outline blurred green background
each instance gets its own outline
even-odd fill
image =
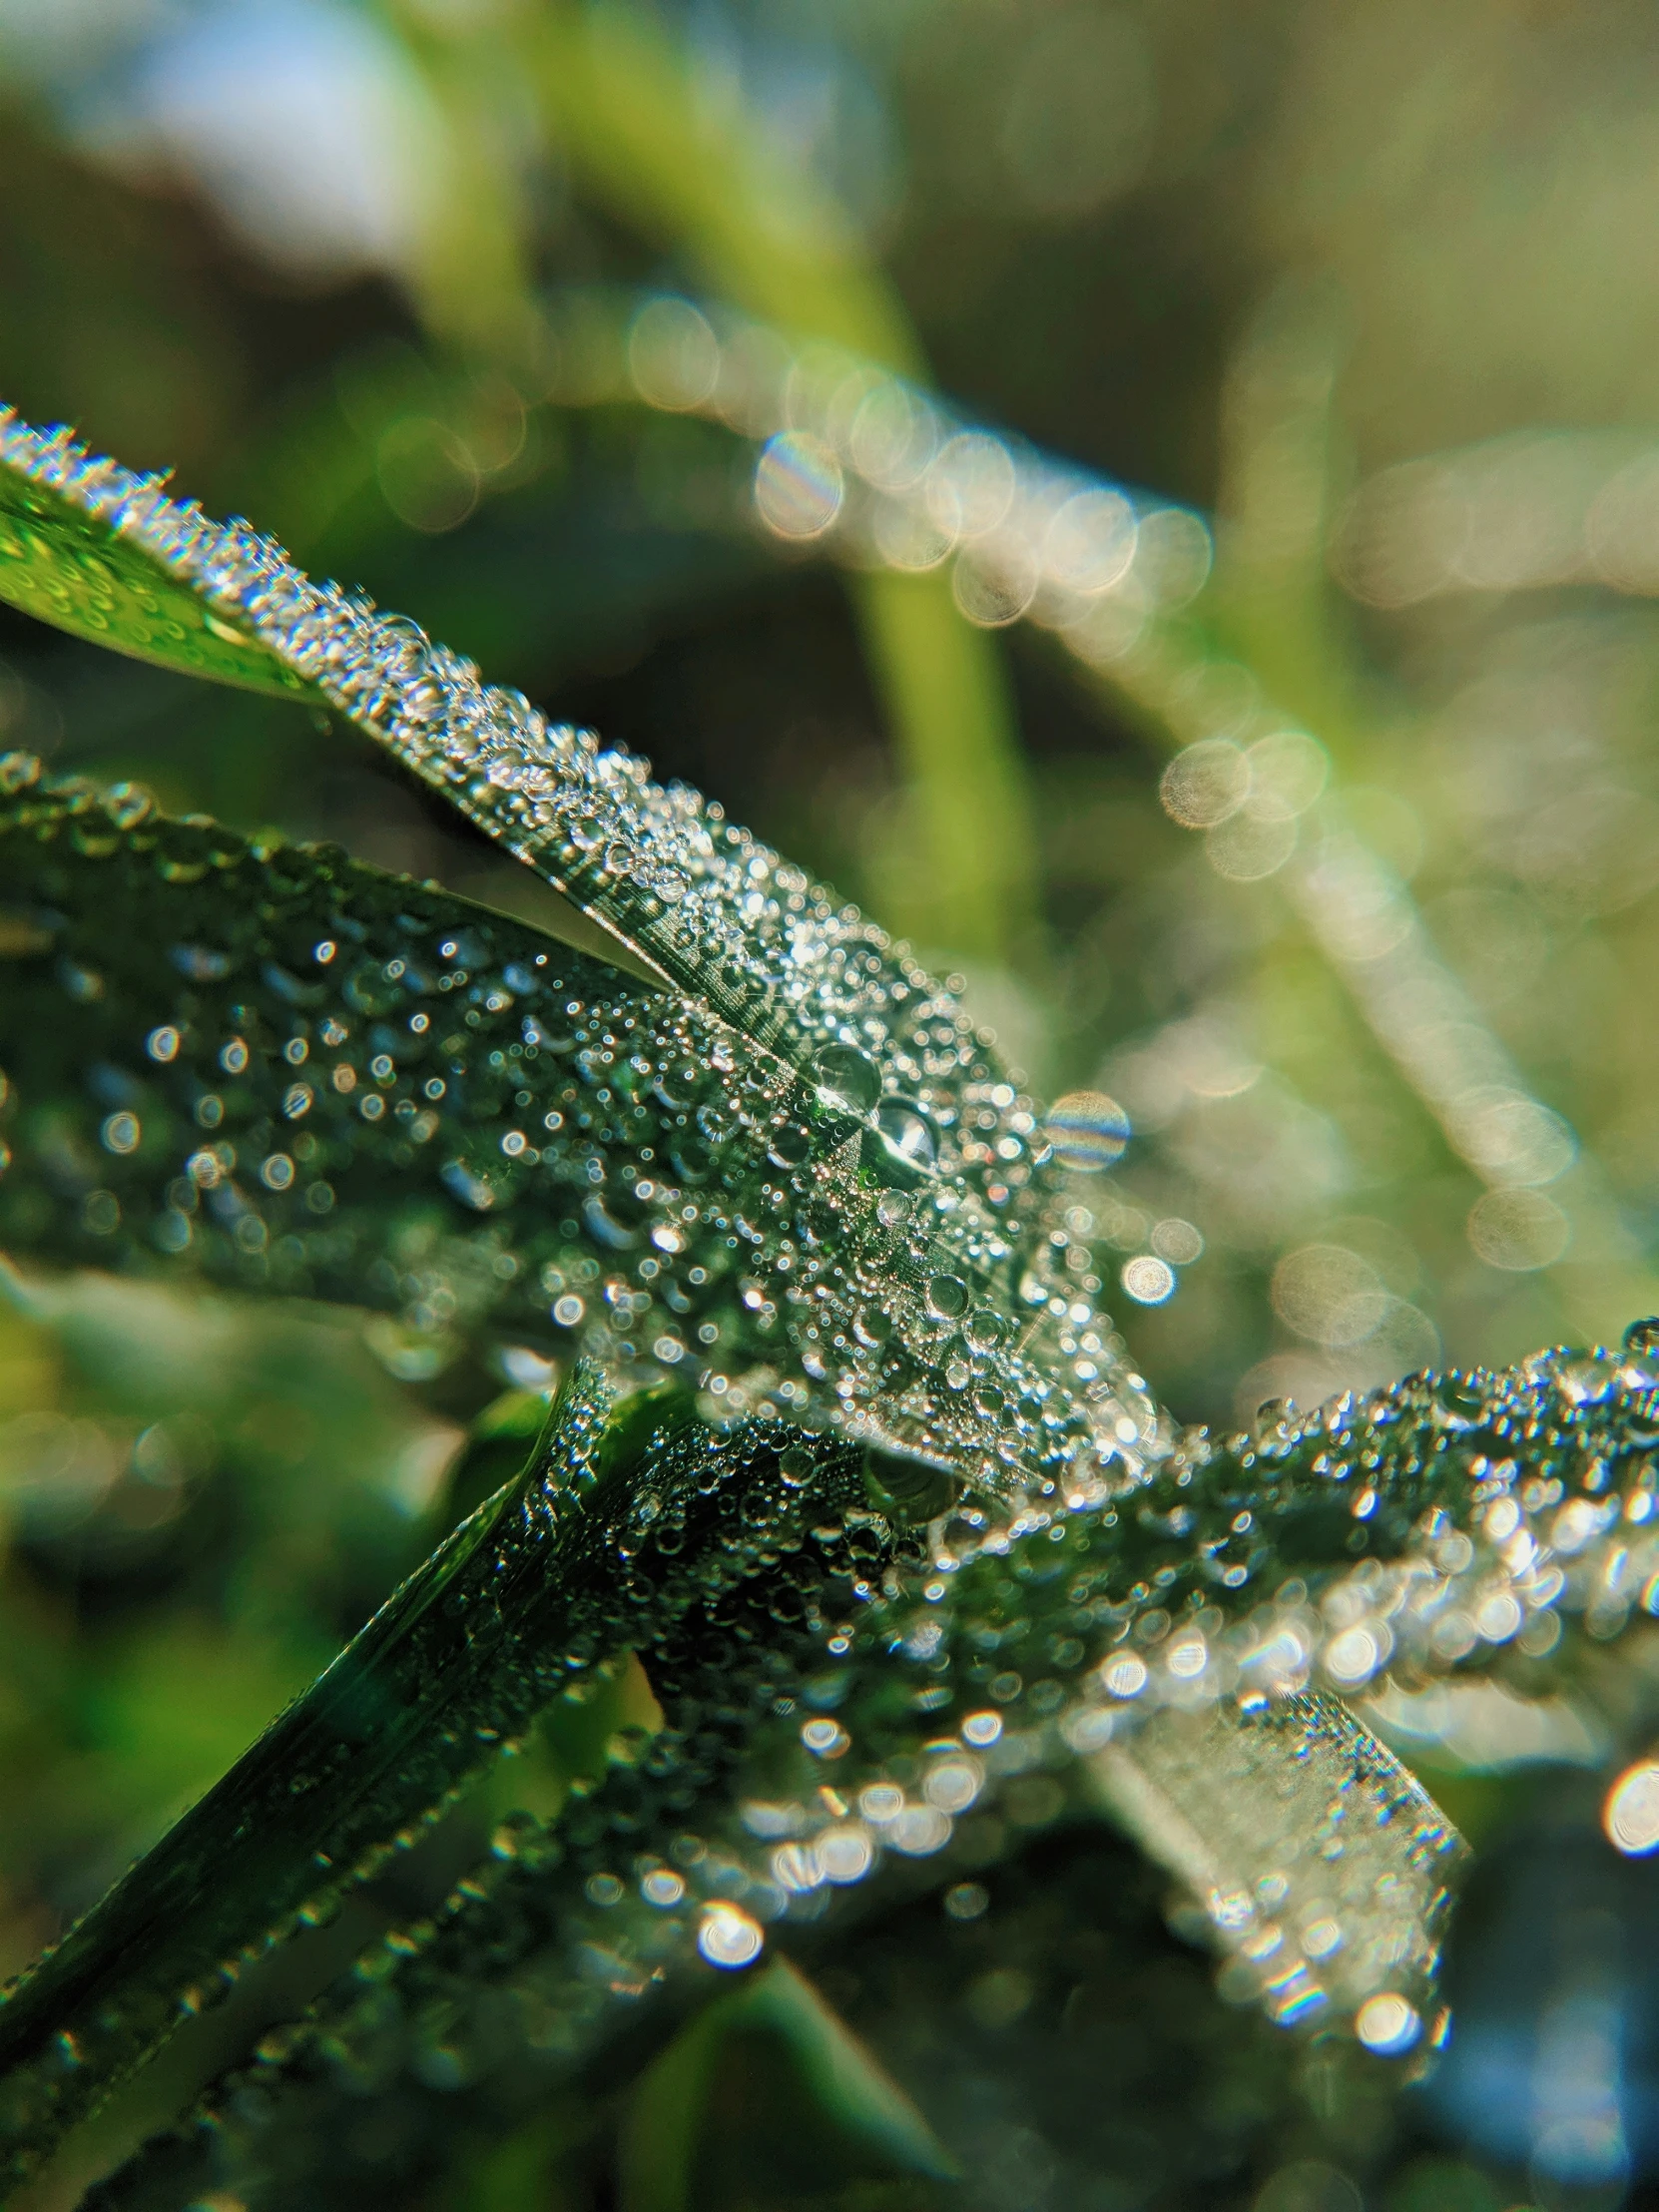
[[[1121,1163],[1078,1194],[1113,1311],[1155,1387],[1182,1415],[1232,1425],[1273,1395],[1313,1401],[1438,1362],[1495,1364],[1658,1308],[1659,1094],[1650,978],[1659,959],[1659,42],[1643,7],[1267,0],[695,0],[650,10],[493,0],[0,0],[0,397],[280,536],[304,566],[361,585],[532,698],[696,784],[955,972],[1039,1094],[1107,1093],[1135,1131]],[[503,1386],[539,1380],[465,1346],[440,1367],[352,1318],[9,1278],[0,1353],[0,1968],[18,1965],[228,1761],[427,1547],[463,1427]],[[1050,624],[966,618],[947,563],[888,573],[756,515],[754,442],[629,378],[628,300],[668,291],[756,316],[793,349],[824,339],[935,386],[967,421],[1213,519],[1214,569],[1198,599],[1082,658]],[[549,894],[336,728],[117,660],[0,613],[0,742],[252,828],[270,824],[544,920]],[[1311,736],[1325,789],[1281,806],[1252,747]]]

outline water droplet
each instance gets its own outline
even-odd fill
[[[937,1318],[947,1320],[959,1319],[966,1311],[969,1297],[968,1285],[959,1276],[940,1272],[929,1279],[926,1296],[929,1311]]]
[[[814,1460],[811,1451],[799,1445],[791,1445],[779,1454],[779,1469],[781,1478],[788,1488],[803,1488],[812,1478],[814,1471]]]
[[[982,1355],[991,1355],[1004,1340],[1008,1332],[1008,1326],[1003,1317],[990,1307],[978,1307],[973,1311],[964,1330],[964,1337],[971,1350]]]
[[[917,1107],[900,1098],[886,1098],[876,1109],[874,1119],[879,1145],[874,1165],[914,1175],[925,1175],[934,1168],[936,1157],[936,1146],[929,1123]]]
[[[1659,1764],[1648,1758],[1626,1769],[1617,1779],[1607,1794],[1602,1813],[1602,1828],[1616,1849],[1625,1856],[1645,1856],[1659,1849]]]
[[[852,1045],[834,1044],[819,1052],[812,1062],[812,1075],[820,1096],[828,1106],[861,1118],[875,1107],[880,1094],[880,1073],[874,1061]]]
[[[1120,1272],[1120,1279],[1127,1294],[1138,1303],[1144,1305],[1157,1305],[1169,1300],[1176,1287],[1176,1273],[1166,1261],[1152,1254],[1141,1254],[1126,1262]]]
[[[787,431],[770,438],[758,460],[755,478],[755,502],[764,521],[781,536],[799,541],[822,536],[835,520],[844,499],[844,479],[837,458],[819,438],[806,431]]]

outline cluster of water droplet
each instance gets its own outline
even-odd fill
[[[661,1988],[745,1965],[907,1885],[933,1884],[969,1916],[981,1871],[1069,1816],[1106,1808],[1187,1885],[1238,1980],[1286,2022],[1338,2013],[1381,2052],[1422,2040],[1452,1839],[1429,1805],[1329,1693],[1375,1711],[1456,1667],[1534,1689],[1573,1647],[1658,1608],[1659,1373],[1645,1338],[1615,1356],[1545,1355],[1504,1377],[1429,1379],[1223,1443],[1169,1432],[1095,1310],[1088,1260],[1046,1216],[1056,1148],[957,1004],[876,929],[687,791],[541,715],[370,602],[304,580],[267,539],[171,503],[158,486],[0,416],[0,462],[202,602],[209,636],[340,709],[630,944],[672,988],[653,994],[526,931],[322,853],[255,848],[204,822],[167,823],[138,792],[44,783],[32,762],[5,762],[7,1129],[18,1151],[0,1193],[13,1243],[134,1260],[183,1255],[250,1280],[382,1302],[419,1346],[491,1313],[620,1368],[684,1376],[706,1411],[838,1424],[909,1452],[858,1507],[825,1489],[832,1444],[773,1439],[741,1498],[708,1468],[706,1438],[591,1509],[596,1622],[530,1666],[540,1696],[563,1663],[579,1688],[623,1644],[643,1651],[667,1724],[558,1829],[519,1822],[436,1922],[401,1934],[238,2091],[238,2126],[257,2135],[293,2083],[460,2088],[506,2066],[537,2080],[586,2061]],[[887,380],[848,402],[843,361],[817,437],[882,486],[917,436],[914,398]],[[1005,462],[932,424],[918,498],[957,496],[958,576],[998,578],[1001,539],[963,519]],[[1086,562],[1141,526],[1049,489],[1043,546]],[[917,1458],[1012,1499],[927,1497]],[[61,540],[20,536],[14,501],[0,552],[51,567]],[[1116,578],[1054,572],[1044,585],[1098,604]],[[894,1533],[903,1497],[933,1513],[924,1541]],[[1061,1167],[1079,1167],[1076,1104],[1056,1124]],[[532,1509],[516,1539],[527,1561],[548,1534]]]
[[[834,1266],[859,1279],[859,1305],[874,1330],[904,1335],[909,1318],[943,1347],[944,1391],[867,1385],[850,1311],[844,1347],[802,1350],[807,1381],[844,1396],[846,1416],[960,1458],[968,1472],[1006,1484],[1009,1464],[1043,1462],[1095,1440],[1108,1457],[1124,1450],[1125,1406],[1145,1406],[1093,1302],[1099,1284],[1045,1205],[1053,1154],[1034,1113],[958,1003],[879,930],[683,786],[657,787],[643,762],[548,721],[521,696],[482,685],[474,668],[367,601],[302,577],[275,544],[239,522],[223,527],[168,499],[158,484],[0,414],[0,467],[110,529],[122,550],[148,556],[165,582],[189,584],[223,631],[242,637],[352,719],[731,1028],[725,1058],[767,1096],[792,1071],[802,1088],[797,1130],[777,1133],[782,1176],[807,1166],[833,1237]],[[1133,1411],[1141,1453],[1157,1448],[1153,1418]],[[996,1338],[1021,1340],[1020,1358],[1005,1349],[990,1373]],[[829,1165],[824,1127],[845,1139]],[[516,1129],[527,1150],[542,1148],[535,1129]],[[761,1305],[777,1305],[776,1282],[758,1290]]]
[[[458,1332],[487,1323],[552,1359],[580,1351],[625,1371],[667,1370],[701,1389],[713,1417],[753,1412],[845,1424],[1007,1490],[1063,1457],[1131,1472],[1161,1445],[1160,1420],[1039,1208],[1047,1142],[983,1052],[948,1023],[937,1055],[917,1042],[911,1096],[882,1092],[875,1058],[846,1043],[822,1048],[805,1081],[696,1002],[638,984],[527,929],[321,851],[255,846],[214,825],[163,819],[140,792],[43,781],[29,760],[7,758],[3,867],[12,928],[1,1046],[12,1094],[3,1126],[17,1156],[0,1186],[0,1227],[14,1246],[120,1265],[178,1260],[248,1285],[375,1304],[401,1325],[386,1354],[406,1374],[431,1373]],[[986,1153],[977,1171],[1026,1178],[1017,1206],[938,1162],[946,1121],[956,1155]],[[956,1080],[946,1094],[924,1071],[948,1064]]]
[[[1047,1494],[1008,1520],[966,1498],[911,1535],[845,1497],[762,1539],[770,1564],[652,1634],[648,1600],[633,1637],[665,1715],[660,1735],[620,1749],[610,1779],[553,1828],[518,1819],[438,1918],[401,1934],[331,1992],[312,2025],[275,2039],[254,2070],[261,2099],[218,2106],[233,2165],[293,2092],[323,2103],[372,2079],[413,2130],[420,2089],[560,2076],[589,2063],[664,1992],[755,1963],[772,1944],[803,1951],[917,1887],[933,1889],[951,1919],[984,1911],[986,1870],[1079,1819],[1106,1811],[1182,1882],[1225,1966],[1224,1991],[1259,1997],[1284,2024],[1340,2018],[1384,2056],[1424,2049],[1441,2033],[1430,1994],[1456,1840],[1417,1786],[1333,1697],[1383,1675],[1404,1695],[1453,1670],[1499,1675],[1510,1698],[1553,1692],[1579,1639],[1605,1640],[1654,1603],[1659,1547],[1645,1534],[1659,1480],[1659,1330],[1612,1354],[1545,1354],[1506,1374],[1427,1378],[1221,1442],[1195,1432],[1150,1480],[1119,1494]],[[655,1586],[663,1518],[639,1511],[626,1545],[627,1573]],[[780,1514],[793,1483],[788,1450],[757,1518]],[[814,1497],[813,1447],[802,1446],[793,1495]]]

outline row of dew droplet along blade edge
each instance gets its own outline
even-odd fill
[[[482,684],[475,668],[368,601],[304,577],[276,544],[244,523],[217,524],[117,463],[89,456],[65,431],[35,432],[10,413],[0,419],[0,471],[51,500],[29,523],[36,557],[85,581],[83,522],[103,525],[112,547],[147,558],[161,586],[197,592],[221,631],[245,638],[306,696],[339,710],[683,990],[708,1003],[755,1051],[783,1058],[803,1076],[803,1123],[844,1138],[816,1170],[836,1192],[877,1341],[898,1330],[934,1373],[897,1407],[878,1382],[876,1346],[843,1342],[803,1352],[808,1400],[769,1402],[764,1388],[736,1408],[839,1420],[897,1448],[936,1457],[1003,1491],[1089,1453],[1129,1478],[1168,1446],[1169,1425],[1119,1358],[1119,1342],[1063,1264],[1065,1233],[1047,1219],[1050,1153],[1033,1115],[959,1005],[880,931],[683,786],[657,787],[645,763],[547,720],[520,695]],[[16,588],[29,557],[0,561],[0,590],[51,621],[64,621],[63,594]],[[201,675],[219,673],[183,653],[173,663]],[[140,650],[164,658],[151,623]]]

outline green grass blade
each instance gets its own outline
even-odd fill
[[[0,406],[0,600],[88,641],[180,673],[318,705],[321,697],[274,651],[204,603],[159,552],[138,541],[129,526],[129,509],[159,511],[169,505],[160,479],[134,479],[124,471],[112,472],[108,499],[101,499],[96,467],[77,470],[73,496],[44,479],[37,446],[21,440],[16,415]],[[74,451],[67,431],[47,440],[66,456]]]
[[[1434,1962],[1458,1846],[1433,1806],[1360,1724],[1390,1662],[1402,1681],[1497,1675],[1514,1695],[1551,1696],[1641,1608],[1659,1558],[1648,1524],[1659,1367],[1640,1346],[1623,1355],[1545,1354],[1503,1375],[1423,1377],[1312,1419],[1219,1444],[1194,1435],[1182,1460],[1144,1488],[998,1527],[958,1516],[917,1551],[844,1506],[817,1508],[806,1542],[779,1546],[766,1574],[662,1625],[653,1603],[633,1639],[665,1720],[645,1759],[616,1769],[563,1832],[525,1820],[443,1911],[328,1991],[311,2019],[209,2100],[214,2126],[191,2135],[191,2192],[243,2191],[286,2142],[299,2146],[260,2209],[348,2201],[365,2167],[322,2172],[372,2081],[375,2153],[418,2169],[568,2090],[596,2095],[627,2080],[730,1975],[778,1954],[812,1970],[861,1966],[908,1900],[987,1882],[1029,1850],[1052,1870],[1061,1838],[1108,1807],[1192,1891],[1236,1997],[1255,1993],[1276,2018],[1419,2049],[1432,2024]],[[647,1586],[693,1551],[677,1527],[659,1554],[656,1522],[642,1531],[632,1566]],[[688,2144],[700,2089],[681,2082]],[[845,1593],[854,1576],[868,1593],[849,1618]]]
[[[585,1365],[566,1388],[521,1475],[469,1518],[389,1601],[326,1673],[0,2005],[0,2183],[17,2180],[187,2017],[230,1988],[244,1966],[409,1838],[504,1741],[520,1734],[554,1697],[721,1587],[739,1584],[858,1477],[858,1454],[843,1445],[817,1446],[813,1481],[780,1479],[777,1458],[789,1432],[747,1426],[717,1438],[694,1421],[685,1400],[646,1392],[621,1405],[600,1371]],[[648,1488],[686,1533],[681,1565],[638,1585],[631,1565],[641,1497]],[[733,1502],[763,1482],[769,1509],[733,1532]]]
[[[828,2196],[846,2184],[909,2177],[941,2182],[961,2179],[959,2170],[915,2105],[862,2040],[851,2032],[805,1973],[780,1958],[704,2008],[645,2073],[631,2099],[619,2155],[619,2212],[692,2212],[701,2202],[742,2200],[749,2177],[810,2176],[813,2194]]]
[[[1045,1215],[1046,1177],[992,1205],[987,1183],[1014,1170],[992,1154],[969,1171],[905,1153],[883,1131],[932,1143],[919,1106],[883,1124],[866,1097],[824,1095],[698,1005],[640,984],[516,923],[326,850],[258,846],[214,824],[161,818],[143,793],[41,782],[36,765],[8,756],[0,815],[0,1063],[7,1080],[0,1130],[14,1158],[0,1179],[0,1237],[15,1251],[151,1273],[195,1269],[234,1287],[377,1306],[406,1330],[411,1375],[466,1333],[505,1336],[561,1361],[578,1351],[646,1377],[666,1371],[706,1391],[710,1412],[766,1414],[847,1426],[1001,1489],[1069,1453],[1100,1407],[1155,1449],[1161,1429],[1144,1391],[1124,1381],[1118,1396],[1056,1390],[1049,1332],[1076,1327],[1078,1299]],[[952,1029],[955,1065],[995,1129],[995,1067]],[[874,1083],[874,1062],[849,1052],[839,1080]],[[1068,1285],[1068,1302],[1050,1315],[1049,1281]]]

